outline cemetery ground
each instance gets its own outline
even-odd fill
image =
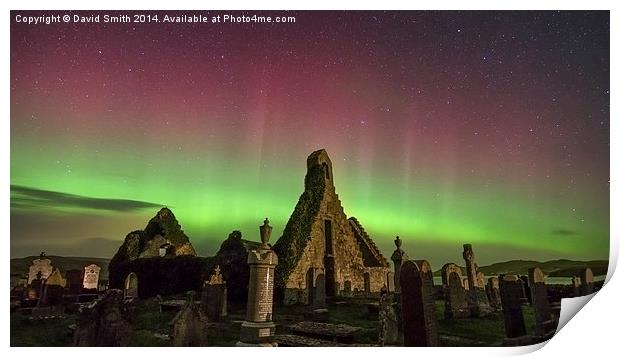
[[[502,312],[495,312],[486,317],[451,320],[444,320],[444,300],[436,300],[434,310],[437,323],[441,346],[500,346],[505,336]],[[67,314],[65,318],[55,319],[32,320],[29,316],[18,311],[11,314],[11,346],[71,346],[74,331],[70,328],[77,322],[77,315]],[[379,330],[379,322],[378,315],[368,310],[367,303],[377,303],[377,299],[355,298],[339,298],[328,301],[329,315],[329,324],[344,324],[362,328],[354,336],[354,344],[359,345],[377,345]],[[152,299],[138,300],[134,317],[134,328],[135,334],[131,346],[172,346],[171,341],[161,337],[170,333],[169,323],[177,313],[176,311],[160,311],[158,300]],[[228,315],[222,323],[209,323],[208,334],[208,346],[235,346],[239,339],[241,324],[245,316],[245,306],[234,306],[229,306]],[[307,307],[302,305],[284,306],[274,305],[274,319],[277,335],[290,334],[288,326],[305,320],[304,315]],[[523,310],[526,325],[529,334],[534,323],[534,314],[531,306],[523,305]],[[400,336],[398,345],[402,346],[402,336]],[[184,298],[183,294],[173,298]]]

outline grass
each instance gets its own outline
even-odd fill
[[[72,316],[62,319],[31,320],[30,317],[17,312],[11,314],[10,319],[10,344],[12,347],[19,346],[27,347],[46,346],[54,347],[59,346],[67,346],[71,344],[73,340],[72,332],[69,328],[70,325],[76,322],[76,318]]]
[[[483,318],[473,318],[453,320],[444,320],[444,301],[435,301],[435,315],[442,346],[499,346],[505,336],[502,312],[497,312]],[[11,314],[11,346],[71,346],[72,336],[68,326],[76,322],[76,316],[70,316],[64,319],[32,321],[28,316],[16,312]],[[157,303],[154,299],[139,301],[135,311],[134,322],[135,336],[131,346],[172,346],[171,341],[155,337],[154,333],[169,334],[169,323],[175,315],[174,311],[160,312]],[[379,322],[377,317],[368,314],[365,304],[373,300],[364,299],[347,299],[345,304],[329,303],[329,323],[344,324],[363,328],[356,336],[356,342],[362,344],[377,344],[379,329]],[[213,346],[234,346],[239,338],[241,322],[245,316],[245,306],[229,306],[228,316],[223,323],[210,323],[208,330],[208,345]],[[295,305],[293,306],[274,306],[274,315],[277,334],[289,334],[288,326],[304,320],[305,306]],[[534,322],[533,309],[528,306],[523,306],[524,317],[528,331],[530,333]]]

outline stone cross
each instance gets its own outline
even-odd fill
[[[391,259],[394,263],[394,285],[396,293],[400,292],[400,274],[401,266],[403,262],[409,259],[406,253],[402,250],[401,245],[402,247],[402,241],[398,235],[394,241],[396,248],[391,257]]]
[[[268,243],[272,228],[268,225],[269,221],[265,218],[264,225],[259,227],[262,244],[260,248],[249,252],[247,261],[250,268],[247,308],[245,321],[241,324],[240,340],[236,346],[278,346],[274,341],[275,327],[272,316],[273,302],[274,274],[278,259],[274,251],[270,249]]]
[[[400,272],[402,322],[404,338],[404,346],[438,346],[439,342],[436,323],[434,313],[434,304],[432,284],[432,280],[429,274],[432,273],[431,266],[427,261],[423,260],[412,261],[408,260],[403,263]]]
[[[207,281],[204,282],[203,287],[200,305],[200,308],[210,322],[221,322],[226,315],[227,317],[227,288],[226,283],[223,279],[219,265],[216,265],[212,274]]]
[[[471,244],[463,244],[463,251],[462,256],[465,261],[466,265],[466,273],[469,285],[469,290],[477,287],[476,269],[475,262],[475,257],[472,246]]]

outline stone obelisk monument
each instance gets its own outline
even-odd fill
[[[269,241],[272,229],[267,218],[266,218],[263,225],[259,227],[262,244],[258,249],[249,252],[247,261],[250,268],[247,309],[245,321],[242,323],[239,342],[237,342],[237,346],[245,346],[256,347],[260,346],[269,347],[276,347],[277,343],[274,342],[275,328],[272,317],[273,300],[274,278],[275,268],[278,262],[277,256],[267,243]]]

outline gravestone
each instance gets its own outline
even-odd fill
[[[432,279],[429,279],[429,275],[432,271],[429,263],[424,260],[410,261],[408,260],[402,264],[400,272],[400,284],[402,323],[404,338],[404,346],[438,346],[439,342],[436,323],[434,315],[434,305],[432,283]]]
[[[370,278],[370,274],[367,272],[366,271],[363,275],[364,287],[364,292],[367,297],[371,295]]]
[[[176,315],[170,323],[170,335],[174,347],[203,347],[207,346],[207,326],[208,319],[195,302],[195,292],[191,291],[187,293],[186,302],[184,306]]]
[[[573,293],[573,297],[576,297],[581,296],[581,278],[573,276],[572,279],[572,285]]]
[[[57,268],[54,268],[52,272],[44,282],[43,294],[38,306],[44,307],[45,306],[57,306],[61,305],[63,301],[64,289],[66,284],[66,280],[62,276],[60,272]]]
[[[239,342],[237,342],[237,346],[278,346],[274,341],[275,327],[272,314],[273,304],[274,270],[278,262],[277,256],[267,243],[270,238],[272,229],[267,218],[266,218],[263,225],[259,227],[262,244],[258,249],[252,250],[248,253],[248,258],[247,262],[250,267],[250,275],[248,287],[248,296],[246,316],[245,321],[242,323]]]
[[[444,298],[445,304],[444,315],[446,319],[465,318],[470,316],[470,313],[467,299],[465,291],[462,285],[461,269],[456,264],[448,263],[443,266],[441,271],[442,279],[442,284],[444,288]]]
[[[387,275],[386,279],[387,283],[387,287],[388,293],[394,293],[395,291],[395,286],[394,273],[392,272],[388,272]]]
[[[348,280],[344,282],[344,286],[343,295],[346,297],[352,297],[353,294],[352,289],[352,282]]]
[[[200,306],[202,313],[205,314],[209,322],[221,322],[226,315],[227,317],[227,290],[226,283],[223,279],[219,265],[216,265],[212,274],[207,281],[204,282]]]
[[[558,324],[552,319],[548,298],[546,285],[544,279],[544,275],[541,269],[537,267],[528,269],[528,276],[530,284],[532,305],[534,309],[535,318],[534,335],[551,338]]]
[[[139,296],[138,283],[139,283],[137,274],[133,272],[132,272],[126,277],[125,282],[125,288],[124,292],[126,300],[127,299],[131,299],[138,298]]]
[[[492,307],[497,310],[501,310],[501,300],[499,288],[499,279],[496,277],[492,277],[488,279],[487,288],[487,294],[489,298],[489,302]]]
[[[399,331],[398,325],[398,321],[392,298],[393,295],[389,293],[386,285],[381,291],[380,300],[379,304],[380,308],[379,313],[380,327],[379,346],[389,345],[393,345],[397,344]]]
[[[128,306],[123,304],[124,296],[123,291],[116,289],[111,289],[106,291],[104,295],[92,303],[81,310],[77,327],[74,336],[73,346],[86,347],[117,347],[128,346],[133,339],[134,331],[132,325]]]
[[[407,254],[403,251],[401,247],[402,245],[402,241],[398,235],[394,241],[396,248],[391,257],[394,264],[394,282],[395,292],[398,293],[400,292],[400,274],[401,266],[403,262],[409,260]]]
[[[477,287],[480,289],[484,289],[485,285],[485,277],[483,273],[479,271],[476,274],[477,283]]]
[[[69,294],[74,295],[78,295],[82,293],[83,279],[82,270],[78,269],[72,269],[66,271],[66,277]]]
[[[313,321],[322,322],[327,322],[329,319],[329,312],[327,308],[326,299],[326,295],[325,276],[323,268],[317,268],[315,271],[316,275],[316,279],[314,279],[313,298],[312,305],[309,306],[310,310],[310,317]]]
[[[522,280],[523,284],[523,290],[522,303],[527,303],[531,305],[532,304],[531,297],[531,290],[529,284],[529,280],[528,276],[522,274],[519,278]]]
[[[591,294],[594,292],[593,287],[593,273],[591,269],[590,268],[586,268],[581,271],[581,275],[580,278],[581,284],[580,288],[581,290],[580,295],[583,296]]]
[[[99,275],[102,268],[94,264],[90,265],[85,267],[84,269],[83,288],[87,290],[91,290],[92,289],[96,290],[98,287]]]
[[[526,329],[521,305],[522,287],[523,281],[514,275],[500,275],[499,280],[500,293],[503,312],[505,331],[507,337],[504,340],[504,345],[509,346],[523,345],[528,343],[528,339],[526,335]]]
[[[32,284],[32,280],[36,279],[39,272],[41,273],[40,279],[46,279],[52,272],[53,268],[51,264],[51,260],[45,257],[45,252],[41,252],[41,253],[38,259],[33,260],[32,264],[29,268],[28,277],[28,285]]]
[[[40,299],[43,294],[44,282],[44,280],[41,272],[38,272],[35,276],[35,277],[28,286],[26,299],[29,300],[35,300]]]
[[[469,289],[469,283],[467,278],[463,278],[462,280],[463,286],[464,289],[468,291]]]

